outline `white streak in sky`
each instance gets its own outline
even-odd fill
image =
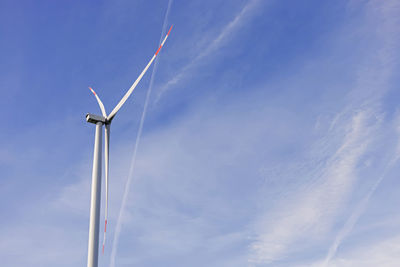
[[[373,7],[380,11],[380,15],[384,16],[382,30],[385,34],[382,39],[384,40],[384,47],[379,51],[380,59],[384,67],[382,72],[390,75],[393,71],[394,58],[397,53],[396,44],[399,43],[399,33],[398,28],[400,21],[397,15],[400,9],[400,6],[397,1],[387,1],[383,4],[380,2],[372,2],[369,4],[378,4]],[[343,241],[353,229],[359,218],[363,214],[367,207],[369,200],[388,172],[398,160],[400,156],[400,143],[399,143],[394,157],[386,166],[382,173],[363,199],[358,204],[353,212],[338,233],[329,249],[322,266],[328,266],[329,263],[335,255],[339,247]]]
[[[374,193],[388,172],[398,161],[400,157],[400,143],[399,141],[396,149],[394,158],[388,163],[380,177],[376,181],[366,195],[360,202],[356,207],[354,211],[348,219],[345,224],[339,232],[330,248],[326,257],[322,265],[324,267],[328,266],[329,263],[335,255],[339,246],[340,246],[342,242],[348,235],[353,229],[355,225],[360,217],[364,212],[371,197]],[[400,134],[400,130],[398,127],[398,134]],[[400,122],[398,119],[397,122]]]
[[[398,30],[400,22],[398,14],[400,6],[397,1],[369,1],[366,9],[367,21],[379,28],[377,43],[368,48],[375,52],[368,55],[359,67],[355,86],[350,93],[350,102],[338,115],[332,123],[330,131],[339,129],[341,133],[344,126],[349,125],[352,129],[345,137],[341,145],[330,158],[322,174],[318,174],[318,180],[324,182],[309,185],[301,192],[289,200],[289,204],[280,206],[277,215],[268,213],[260,221],[260,226],[257,225],[257,238],[250,248],[253,255],[249,262],[267,264],[286,257],[297,248],[294,244],[312,236],[320,236],[330,229],[357,179],[357,167],[371,142],[376,139],[382,125],[379,118],[382,114],[380,108],[382,104],[381,99],[390,88],[390,79],[395,73],[397,49],[400,38]],[[363,200],[358,206],[336,238],[328,253],[325,261],[326,265],[334,255],[342,240],[351,230],[366,207],[368,201],[390,168],[397,161],[392,161],[386,168]],[[328,134],[328,142],[336,137]]]
[[[131,183],[134,176],[134,170],[138,148],[140,141],[141,136],[146,115],[149,101],[154,81],[155,74],[157,70],[159,56],[155,61],[151,76],[150,81],[149,87],[147,91],[145,102],[136,139],[133,153],[129,172],[127,180],[125,185],[124,190],[121,207],[119,213],[114,234],[113,244],[111,254],[110,266],[115,267],[115,260],[117,252],[117,248],[121,230],[122,218],[125,209]],[[171,6],[172,6],[173,0],[169,0],[167,9],[163,24],[161,35],[159,43],[160,45],[164,35],[166,31],[167,23]]]
[[[294,197],[287,205],[279,207],[280,211],[275,214],[268,213],[265,219],[261,220],[261,228],[255,241],[250,247],[252,255],[248,262],[257,264],[261,263],[268,264],[285,257],[292,244],[309,234],[317,235],[324,231],[327,226],[331,223],[342,203],[350,191],[356,179],[356,167],[361,157],[365,152],[372,138],[372,134],[376,128],[376,123],[372,124],[369,121],[370,113],[364,110],[352,116],[344,127],[351,129],[344,138],[342,143],[336,150],[329,160],[324,168],[316,175],[320,177],[321,182],[311,186]]]
[[[382,174],[377,180],[364,198],[360,202],[357,206],[354,211],[348,219],[345,224],[336,237],[333,243],[330,248],[322,266],[324,267],[328,266],[329,263],[336,253],[338,248],[346,236],[351,232],[361,215],[363,214],[367,207],[369,200],[388,172],[397,160],[397,157],[396,160],[392,160],[386,167]]]
[[[222,30],[218,36],[199,54],[189,63],[180,70],[177,75],[176,75],[163,86],[160,91],[156,98],[156,102],[161,98],[162,94],[166,91],[172,86],[176,84],[181,81],[185,74],[192,68],[202,59],[210,54],[214,51],[218,49],[222,44],[226,42],[231,35],[241,26],[243,25],[244,21],[247,17],[251,15],[261,1],[259,0],[252,0],[247,3],[244,7],[239,14],[236,15],[234,19],[227,24]]]

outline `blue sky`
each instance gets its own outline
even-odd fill
[[[93,86],[109,112],[125,93],[156,50],[164,29],[173,23],[174,27],[157,61],[157,69],[149,71],[113,121],[110,158],[110,211],[105,255],[99,257],[100,266],[318,266],[326,267],[369,266],[400,266],[400,217],[399,213],[400,129],[399,91],[400,3],[394,0],[304,1],[249,0],[219,1],[3,1],[0,5],[0,77],[2,128],[0,135],[0,194],[2,218],[1,223],[0,256],[3,266],[81,266],[86,264],[94,126],[85,122],[85,113],[101,113],[87,86]],[[146,95],[151,88],[151,94],[134,167],[132,157]],[[126,190],[127,198],[119,221],[122,198]]]

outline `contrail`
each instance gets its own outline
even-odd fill
[[[344,239],[352,230],[360,217],[367,207],[369,200],[388,172],[391,168],[399,159],[399,155],[396,155],[387,165],[381,175],[374,184],[367,194],[361,201],[357,206],[354,211],[348,219],[345,224],[336,237],[333,243],[329,249],[328,253],[321,267],[327,267],[329,263],[336,253],[338,248],[341,244]]]
[[[218,49],[226,42],[228,38],[232,36],[235,31],[241,26],[243,25],[245,19],[251,16],[253,11],[258,9],[262,1],[258,0],[252,0],[248,1],[241,11],[236,15],[234,19],[229,22],[222,30],[217,37],[213,40],[189,63],[180,69],[178,73],[162,87],[156,97],[156,103],[160,100],[161,96],[172,86],[176,84],[183,79],[186,73],[198,63],[202,59]]]
[[[125,185],[123,197],[121,206],[118,217],[114,234],[113,244],[112,248],[111,255],[110,267],[115,267],[115,260],[117,252],[117,247],[121,230],[121,224],[122,218],[125,208],[131,182],[132,182],[134,167],[135,167],[136,157],[141,136],[146,115],[149,101],[154,81],[154,79],[158,64],[158,59],[156,59],[154,65],[151,76],[150,81],[149,87],[147,91],[145,102],[140,121],[138,133],[136,139],[133,153],[129,172],[127,180]],[[164,20],[160,39],[159,44],[161,44],[163,36],[166,31],[168,17],[173,0],[169,0],[167,9]]]

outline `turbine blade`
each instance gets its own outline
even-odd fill
[[[158,54],[163,46],[168,37],[170,32],[172,28],[172,26],[171,26],[168,32],[158,49],[149,62],[142,72],[130,88],[120,101],[111,112],[107,118],[107,120],[111,121],[115,115],[126,101],[129,97],[144,75]]]
[[[104,255],[104,249],[106,238],[107,221],[108,217],[108,204],[109,178],[109,151],[110,131],[110,124],[108,123],[106,124],[105,125],[105,223],[104,232],[103,243],[102,252]]]
[[[95,92],[90,86],[89,88],[92,92],[96,98],[97,101],[102,113],[103,117],[107,118],[107,117],[106,113],[105,108],[102,102],[98,96]]]

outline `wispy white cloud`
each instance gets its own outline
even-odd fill
[[[382,68],[379,72],[381,72],[382,85],[383,84],[393,75],[394,67],[397,58],[395,53],[397,53],[395,48],[399,41],[399,32],[400,21],[397,14],[400,10],[400,4],[396,1],[388,1],[384,2],[378,1],[370,1],[369,4],[371,9],[378,13],[382,19],[382,24],[380,28],[382,41],[383,44],[378,53],[378,60]],[[353,229],[358,220],[367,207],[369,200],[388,172],[398,160],[399,156],[399,152],[395,151],[394,155],[365,196],[358,204],[352,213],[338,233],[330,247],[322,266],[329,266],[329,263],[335,255],[342,242]],[[369,104],[382,95],[384,88],[378,88],[382,92],[375,95],[374,99],[370,99],[367,104]],[[400,142],[398,142],[396,147],[400,147]]]
[[[285,258],[291,253],[305,249],[298,243],[305,239],[310,244],[326,237],[341,211],[357,179],[360,161],[368,150],[370,145],[378,136],[382,122],[381,99],[389,89],[388,85],[395,67],[395,49],[398,38],[398,17],[393,9],[397,4],[389,2],[370,1],[364,11],[367,15],[367,21],[363,27],[371,27],[365,25],[373,25],[380,31],[377,43],[366,50],[367,56],[359,62],[355,85],[349,94],[348,103],[341,112],[333,119],[326,136],[321,140],[315,142],[313,146],[317,150],[324,151],[319,155],[328,159],[321,170],[316,170],[317,166],[308,173],[312,176],[311,182],[288,194],[293,196],[280,200],[274,212],[269,211],[256,224],[255,229],[256,235],[254,243],[250,247],[250,263],[255,264],[268,264]],[[327,264],[334,254],[341,241],[352,228],[365,207],[371,194],[384,176],[384,172],[367,196],[350,218],[332,245],[325,262]],[[336,141],[347,128],[347,132],[338,146]],[[374,50],[376,45],[379,50],[378,54],[371,54],[369,50]]]
[[[400,236],[396,236],[384,239],[371,243],[365,244],[364,246],[351,249],[344,255],[336,258],[327,263],[326,267],[349,267],[358,266],[373,267],[377,266],[394,267],[400,265]],[[295,264],[296,267],[305,266],[318,267],[324,265],[324,261],[315,261],[317,262],[308,263],[303,265],[299,264]]]
[[[161,96],[173,86],[180,82],[189,72],[192,69],[200,63],[204,63],[204,59],[211,54],[219,49],[224,44],[233,38],[235,32],[244,24],[250,19],[260,5],[261,5],[262,1],[258,0],[249,0],[244,6],[240,12],[226,25],[223,28],[218,35],[208,42],[206,47],[200,48],[201,52],[189,63],[183,67],[175,74],[173,78],[168,81],[159,91],[156,100],[157,102],[161,97]]]
[[[330,112],[338,115],[332,120],[321,114],[318,129],[320,139],[316,139],[309,129],[305,130],[306,142],[297,135],[308,124],[313,124],[314,117],[302,112],[301,108],[315,105],[317,101],[305,104],[300,108],[287,105],[288,94],[282,93],[283,102],[267,94],[246,99],[224,99],[223,105],[202,99],[174,121],[146,133],[137,163],[137,181],[126,188],[124,181],[129,170],[133,144],[114,140],[111,158],[110,231],[112,236],[124,190],[131,190],[122,222],[124,226],[116,261],[117,265],[160,266],[170,264],[192,266],[247,266],[250,246],[250,265],[275,265],[276,259],[283,259],[293,251],[307,254],[309,245],[324,238],[324,248],[332,237],[331,227],[337,220],[346,201],[358,180],[364,157],[372,148],[383,125],[384,113],[380,108],[382,96],[387,89],[387,81],[395,62],[392,57],[396,46],[391,36],[397,36],[397,32],[390,27],[384,27],[380,22],[370,29],[383,35],[371,41],[380,49],[368,49],[364,59],[355,63],[359,70],[354,89],[345,102],[348,106]],[[83,167],[68,166],[78,171],[65,172],[64,187],[45,195],[43,200],[33,200],[13,226],[2,224],[2,238],[0,245],[3,260],[16,266],[52,266],[61,260],[64,266],[83,265],[86,259],[91,162],[82,162]],[[385,262],[387,267],[398,263],[398,237],[374,244],[369,243],[355,250],[341,251],[329,261],[328,266],[378,266]],[[194,61],[182,69],[183,73],[178,83],[201,62],[231,40],[237,30],[247,22],[261,5],[261,1],[251,1],[231,20]],[[271,199],[274,204],[270,206],[265,199],[271,196],[270,180],[283,189]],[[333,247],[338,247],[356,220],[351,219],[347,226]],[[298,88],[297,82],[302,79],[315,79],[315,75],[303,72],[291,82]],[[110,254],[109,245],[105,255],[100,258],[101,266],[107,266]],[[299,148],[310,152],[312,160],[308,161],[309,152],[304,152],[306,159],[293,154]],[[268,177],[262,189],[263,178],[271,173],[267,170],[277,171],[276,177]],[[7,151],[1,150],[0,161],[8,163]],[[319,69],[329,66],[330,62],[315,62]],[[322,266],[324,255],[319,255],[322,260],[305,266]],[[377,16],[381,9],[372,6],[369,11]],[[288,182],[287,170],[296,182],[294,186]],[[276,146],[283,149],[282,158],[278,158]],[[253,90],[266,92],[267,86]],[[324,108],[318,107],[316,113],[325,112]],[[388,9],[391,18],[397,13]],[[326,82],[322,81],[318,86],[322,88]],[[20,257],[22,249],[26,257]],[[66,127],[63,121],[61,131]],[[369,26],[377,22],[373,19]]]
[[[330,247],[328,252],[322,265],[321,266],[327,267],[336,254],[339,247],[343,241],[349,234],[353,229],[362,214],[364,213],[368,206],[368,203],[370,199],[387,174],[398,161],[400,157],[400,132],[397,128],[398,140],[397,145],[395,148],[394,154],[389,162],[374,183],[367,193],[363,198],[357,205],[352,213],[338,233]],[[399,115],[395,121],[398,126],[400,119]]]
[[[376,126],[375,122],[371,124],[368,120],[368,111],[362,111],[352,116],[347,125],[341,125],[350,129],[344,138],[342,143],[336,150],[324,167],[317,175],[314,179],[318,180],[314,185],[310,184],[300,192],[293,192],[294,196],[288,203],[279,205],[276,212],[266,214],[257,227],[259,232],[255,242],[251,245],[252,256],[250,261],[254,263],[269,263],[281,259],[294,250],[291,246],[300,239],[310,236],[314,237],[325,232],[332,222],[333,217],[336,215],[338,210],[345,200],[353,185],[356,179],[357,165],[361,156],[363,155],[371,141],[373,131]]]

